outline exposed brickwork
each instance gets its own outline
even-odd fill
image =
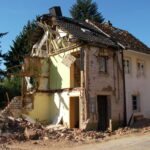
[[[106,49],[106,50],[98,48],[91,47],[88,49],[89,53],[88,57],[89,56],[87,61],[89,62],[88,67],[88,76],[89,76],[87,81],[88,83],[88,87],[89,115],[90,120],[94,123],[98,121],[97,102],[97,96],[100,95],[105,95],[109,97],[110,101],[110,111],[112,122],[115,121],[119,122],[123,121],[123,111],[124,113],[123,104],[124,99],[123,94],[123,76],[122,64],[122,60],[120,52],[116,52],[111,50]],[[100,73],[99,70],[99,63],[98,59],[101,54],[108,56],[108,62],[107,67],[108,73],[104,74]]]
[[[19,117],[17,116],[21,115],[22,104],[21,97],[19,96],[15,97],[11,100],[11,102],[4,108],[6,109],[2,110],[0,114],[6,116],[7,115],[11,115],[15,117]]]

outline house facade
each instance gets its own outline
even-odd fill
[[[150,118],[150,107],[149,109],[150,103],[150,98],[149,100],[150,95],[149,91],[150,87],[150,71],[149,67],[150,63],[150,54],[138,52],[136,52],[132,50],[127,50],[129,51],[124,52],[124,59],[126,63],[125,68],[126,89],[126,96],[127,102],[126,100],[127,112],[127,119],[128,121],[132,119],[132,117],[133,115],[135,119],[140,117],[141,118]]]
[[[122,48],[116,43],[106,36],[96,28],[88,23],[71,19],[70,18],[62,17],[59,6],[51,9],[49,14],[41,16],[38,23],[39,27],[33,36],[33,43],[34,43],[32,51],[30,55],[25,57],[22,73],[23,78],[22,83],[22,95],[21,99],[22,103],[22,115],[44,123],[53,124],[61,123],[67,127],[71,128],[92,129],[97,128],[101,130],[111,129],[123,125],[125,111],[124,108],[124,92],[123,55]]]
[[[150,120],[150,108],[149,110],[150,102],[150,98],[149,100],[150,94],[149,90],[150,88],[150,71],[149,67],[150,63],[150,49],[144,44],[127,31],[123,30],[113,27],[109,20],[106,24],[102,24],[91,22],[90,23],[95,26],[103,32],[107,37],[111,37],[117,41],[124,48],[123,53],[124,65],[125,83],[126,103],[126,114],[127,124],[133,123],[132,122],[136,119],[145,118],[149,118]]]

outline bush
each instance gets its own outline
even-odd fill
[[[13,97],[21,95],[21,79],[16,77],[11,77],[9,80],[8,78],[2,79],[4,80],[0,82],[0,108],[4,108],[7,104],[7,100],[8,102],[6,94],[7,92],[8,94],[10,101]]]

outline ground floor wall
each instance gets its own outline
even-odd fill
[[[115,129],[121,126],[123,126],[124,120],[124,112],[123,103],[122,99],[118,100],[112,93],[103,92],[99,92],[94,94],[93,93],[93,97],[91,94],[91,97],[89,99],[89,120],[90,118],[89,124],[87,128],[92,129],[92,128],[99,129],[99,126],[103,126],[102,124],[104,123],[102,119],[102,123],[101,120],[99,122],[99,118],[106,119],[107,117],[107,125],[105,125],[109,128],[106,128],[107,131],[107,129],[111,130]],[[107,102],[106,105],[101,106],[99,105],[104,104],[98,101],[100,101],[99,97],[106,97]],[[108,109],[101,112],[100,108],[101,109]],[[108,114],[103,114],[106,112]],[[104,116],[99,116],[102,115]],[[105,127],[104,128],[105,131]]]
[[[29,117],[34,120],[36,120],[43,123],[49,123],[50,121],[51,110],[50,109],[51,103],[50,99],[50,95],[47,93],[34,93],[32,97],[32,109],[23,109],[23,115],[25,115]]]
[[[70,127],[70,109],[71,111],[70,105],[71,107],[70,102],[71,98],[76,97],[78,97],[79,103],[79,110],[81,109],[80,106],[81,106],[80,101],[81,103],[80,98],[81,96],[79,91],[75,91],[73,92],[65,91],[67,92],[63,92],[47,93],[35,93],[33,96],[33,108],[29,110],[23,110],[23,114],[33,119],[43,123],[54,124],[63,123],[66,127]]]

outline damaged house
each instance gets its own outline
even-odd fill
[[[150,68],[149,70],[150,62],[150,49],[143,43],[127,31],[123,30],[113,27],[113,26],[109,21],[104,24],[100,24],[95,22],[92,22],[88,21],[88,22],[96,27],[108,37],[111,37],[120,43],[124,48],[123,55],[124,63],[125,83],[126,103],[127,122],[132,123],[134,120],[139,119],[146,118],[150,119],[150,108],[149,110],[150,102],[150,98],[149,100],[150,94],[149,90],[150,88]]]
[[[30,55],[24,58],[24,62],[20,76],[22,76],[22,95],[18,101],[21,104],[19,109],[21,114],[43,123],[53,124],[57,124],[61,123],[65,126],[71,128],[92,129],[96,128],[103,130],[115,128],[122,125],[125,117],[124,102],[125,104],[124,93],[124,84],[123,61],[123,51],[122,46],[107,36],[96,27],[89,23],[68,18],[62,16],[61,11],[59,7],[54,7],[50,9],[50,14],[47,14],[40,17],[38,23],[39,27],[33,36],[32,42],[34,43],[33,48]]]

